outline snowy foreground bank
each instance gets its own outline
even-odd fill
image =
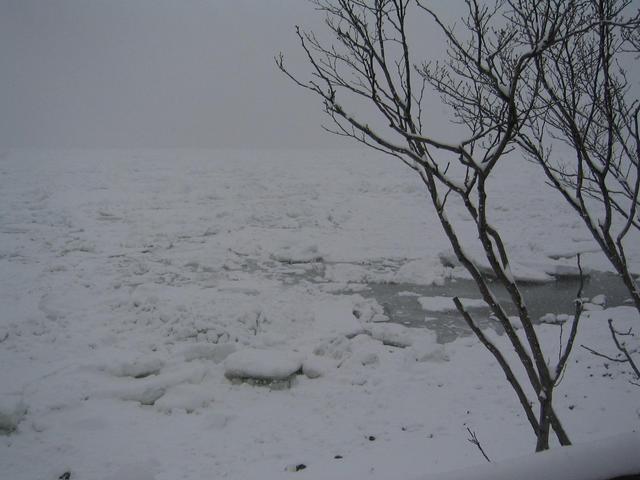
[[[433,476],[426,476],[420,480],[508,480],[512,479],[527,480],[551,479],[566,480],[596,480],[635,475],[640,471],[640,434],[636,433],[618,436],[585,444],[559,448],[545,452],[505,461],[496,465],[484,465]]]
[[[72,479],[164,480],[175,479],[340,479],[439,478],[440,473],[470,467],[487,463],[467,438],[472,429],[493,461],[511,461],[479,478],[509,478],[511,468],[521,469],[529,460],[509,460],[531,453],[534,443],[528,423],[492,357],[468,335],[440,345],[433,330],[389,323],[389,311],[367,292],[370,285],[396,281],[432,319],[451,307],[449,300],[422,296],[419,287],[465,276],[448,262],[450,252],[417,178],[397,163],[369,152],[243,151],[86,151],[64,152],[7,151],[0,157],[0,478],[54,480],[69,471]],[[640,419],[640,390],[631,384],[624,365],[605,363],[578,346],[555,396],[558,411],[576,447],[531,460],[553,470],[589,457],[609,473],[622,474],[637,466]],[[504,229],[519,277],[543,283],[575,268],[574,253],[581,252],[587,269],[609,270],[578,220],[533,174],[533,166],[513,160],[499,178],[491,221]],[[636,310],[597,299],[582,324],[577,343],[612,353],[606,320],[612,317],[620,330],[640,324]],[[547,323],[538,326],[549,359],[557,358],[560,325]],[[634,270],[640,272],[640,240],[628,245]],[[488,313],[471,293],[466,302],[479,317]],[[450,218],[475,237],[462,214]],[[497,332],[488,330],[498,344],[506,344]]]

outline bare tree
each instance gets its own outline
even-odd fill
[[[573,1],[498,0],[492,5],[474,0],[466,0],[467,12],[461,30],[445,25],[436,12],[423,3],[406,0],[310,0],[325,16],[326,25],[335,42],[324,43],[313,33],[296,29],[299,40],[311,66],[311,78],[303,80],[288,70],[281,54],[276,60],[278,67],[298,85],[320,97],[332,122],[330,131],[353,139],[399,159],[420,176],[443,229],[458,259],[470,274],[504,330],[524,373],[518,376],[507,360],[504,353],[487,337],[456,297],[455,304],[470,328],[498,362],[515,393],[536,437],[536,451],[548,449],[551,430],[563,446],[571,443],[553,407],[553,393],[565,367],[574,342],[582,309],[580,294],[576,301],[576,310],[569,335],[554,366],[549,365],[520,289],[510,267],[509,253],[498,228],[490,223],[490,196],[487,181],[500,160],[516,145],[522,126],[536,113],[535,95],[542,86],[536,80],[535,61],[561,38],[571,38],[583,31],[567,21]],[[505,287],[522,323],[524,335],[519,336],[504,306],[496,299],[487,275],[465,251],[459,230],[446,214],[453,200],[461,203],[475,227],[479,241],[494,278]],[[427,14],[445,34],[448,59],[443,63],[416,64],[412,56],[412,45],[407,27],[407,15],[410,8]],[[467,138],[455,143],[442,141],[423,132],[424,91],[427,85],[439,93],[444,103],[452,108],[453,119],[467,130]],[[516,21],[525,17],[536,24],[534,37],[529,37]],[[351,113],[351,109],[367,111],[365,105],[374,107],[375,115]],[[535,85],[536,91],[523,90],[522,85]]]
[[[530,115],[520,132],[518,142],[530,159],[541,165],[549,182],[578,214],[624,283],[636,307],[640,313],[640,289],[629,268],[625,246],[630,233],[638,234],[640,230],[640,134],[639,125],[640,105],[624,66],[636,61],[640,50],[640,12],[632,10],[632,0],[589,0],[568,11],[566,22],[575,31],[586,25],[593,25],[574,38],[557,42],[535,59],[535,81],[523,87],[535,98],[535,115]],[[609,320],[609,330],[623,361],[631,365],[636,382],[640,380],[640,374],[626,348],[620,348],[625,338],[633,338],[633,332],[620,333]],[[560,143],[568,146],[574,159],[560,157],[553,150]],[[522,18],[520,24],[525,34],[533,37],[537,33],[534,25]],[[584,348],[605,357],[589,347]]]
[[[578,29],[583,25],[594,25],[571,40],[557,42],[535,59],[535,83],[527,85],[530,96],[534,91],[536,115],[528,116],[526,127],[520,130],[519,142],[529,157],[541,165],[549,181],[576,211],[623,281],[636,306],[640,312],[640,290],[629,269],[624,243],[630,232],[640,230],[639,198],[640,186],[640,140],[638,120],[640,105],[634,97],[624,64],[637,58],[640,15],[637,11],[629,15],[632,0],[590,0],[568,12],[567,23]],[[574,156],[573,160],[554,155],[553,146],[559,142],[568,145]],[[522,19],[521,25],[526,35],[536,36],[534,26]]]

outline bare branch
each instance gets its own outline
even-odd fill
[[[479,441],[475,432],[473,431],[468,427],[467,428],[467,432],[468,432],[470,436],[467,440],[471,443],[477,447],[483,456],[487,461],[487,462],[491,463],[490,459],[485,452]]]

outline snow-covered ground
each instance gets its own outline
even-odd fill
[[[532,452],[534,438],[513,394],[489,354],[469,336],[440,346],[433,331],[387,323],[384,308],[363,292],[368,282],[439,283],[463,273],[441,263],[451,255],[418,179],[405,167],[376,153],[356,151],[17,151],[0,154],[0,431],[0,476],[14,480],[55,479],[69,470],[71,478],[124,480],[326,478],[408,479],[483,463],[484,459],[468,440],[467,427],[476,432],[491,460],[502,460]],[[492,222],[502,228],[515,259],[514,274],[540,281],[573,267],[572,253],[594,251],[594,244],[577,218],[544,184],[532,165],[513,159],[496,178]],[[640,429],[640,389],[630,384],[624,366],[604,362],[578,347],[555,397],[558,410],[574,443],[585,442]],[[611,352],[606,320],[614,317],[619,328],[640,325],[635,309],[619,306],[587,314],[576,342]],[[560,326],[545,324],[538,327],[550,360],[557,357]],[[245,375],[264,376],[278,376],[277,388],[241,381]],[[586,268],[610,269],[600,254],[584,253]],[[432,318],[450,303],[436,298],[422,298]],[[628,242],[634,271],[640,271],[640,241]],[[460,211],[449,217],[473,239],[473,230]]]

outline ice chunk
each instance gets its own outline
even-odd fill
[[[457,310],[452,297],[437,296],[435,297],[422,297],[418,298],[418,301],[424,310],[434,312],[441,312],[455,310]],[[481,299],[460,298],[461,301],[464,307],[468,309],[479,308],[489,308],[489,306]]]
[[[340,297],[336,296],[325,300],[321,300],[314,303],[312,308],[315,321],[315,330],[324,334],[339,335],[344,335],[350,338],[358,334],[363,332],[362,321],[362,314],[358,319],[357,308],[353,306],[353,298],[349,296]]]
[[[154,405],[156,401],[164,395],[166,391],[166,387],[162,385],[153,383],[155,384],[148,384],[142,385],[123,391],[117,395],[120,399],[127,401],[133,401],[138,402],[142,405]]]
[[[560,314],[556,316],[557,323],[564,323],[568,321],[573,319],[573,317],[572,315],[564,314]]]
[[[247,379],[273,381],[287,380],[301,370],[302,366],[302,361],[299,355],[289,352],[270,350],[247,349],[235,352],[228,356],[224,362],[225,372],[225,376],[230,379]]]
[[[398,296],[403,297],[419,297],[422,296],[418,293],[410,291],[403,291],[398,293]]]
[[[388,324],[378,324],[371,326],[370,331],[372,338],[380,341],[385,345],[404,348],[413,344],[412,334],[412,330],[399,324],[386,323]]]
[[[362,367],[374,366],[380,362],[380,355],[385,349],[381,344],[370,336],[365,334],[355,337],[351,342],[352,353],[340,363],[340,368],[344,370],[351,370],[355,372],[359,372],[358,375],[362,373],[361,371]],[[359,381],[355,384],[361,384]]]
[[[514,262],[510,265],[511,275],[514,280],[526,283],[546,283],[554,280],[553,274],[557,273],[557,267],[554,265],[544,264],[540,262]],[[487,260],[478,255],[468,257],[481,272],[487,274],[488,276],[495,277],[495,273],[491,267]],[[449,251],[439,253],[440,262],[445,266],[450,267],[458,267],[461,265],[454,253]],[[569,270],[562,272],[566,274]]]
[[[599,304],[589,303],[584,303],[582,308],[586,311],[600,311],[604,310],[604,306]]]
[[[351,343],[347,337],[343,336],[338,336],[331,339],[322,341],[313,351],[315,355],[331,358],[337,360],[341,360],[351,355]]]
[[[552,313],[548,313],[539,318],[540,323],[543,323],[555,325],[560,325],[564,323],[571,318],[570,316],[565,314],[561,314],[557,315]]]
[[[267,347],[274,347],[286,344],[289,338],[284,334],[277,333],[273,332],[265,332],[260,334],[260,342],[262,346]]]
[[[195,368],[191,365],[184,365],[177,369],[157,375],[131,381],[111,392],[106,392],[108,396],[112,396],[127,401],[135,401],[145,405],[154,405],[156,401],[162,397],[170,388],[183,383],[191,383],[196,384],[201,383],[208,370],[203,366]]]
[[[114,376],[125,377],[142,378],[158,374],[164,365],[164,361],[159,358],[146,358],[122,363],[112,367],[106,367],[106,370]]]
[[[199,385],[187,384],[182,384],[174,387],[169,390],[160,398],[154,404],[157,409],[164,412],[170,412],[175,409],[181,409],[189,413],[201,408],[207,407],[213,400],[212,393]]]
[[[23,402],[22,398],[16,395],[2,394],[0,397],[0,433],[10,433],[16,430],[19,423],[25,415],[27,411],[27,407]]]
[[[437,343],[437,337],[435,333],[431,331],[427,331],[429,334],[423,335],[416,339],[407,351],[407,353],[412,361],[421,362],[437,362],[437,363],[449,361],[449,356],[445,350],[445,346]]]
[[[320,262],[324,261],[317,245],[308,245],[304,246],[296,245],[285,245],[278,251],[273,253],[272,257],[273,259],[283,263],[293,264],[310,263]]]
[[[126,465],[119,467],[117,471],[112,475],[107,476],[103,480],[156,480],[157,462],[155,461],[148,461],[150,462]]]
[[[205,343],[197,343],[186,348],[183,353],[186,361],[192,361],[198,359],[211,360],[216,363],[220,363],[226,359],[230,354],[234,353],[237,349],[236,345],[233,343],[215,344]]]
[[[394,276],[394,282],[399,283],[403,283],[423,285],[443,285],[445,280],[449,275],[449,271],[445,265],[437,259],[420,259],[410,261],[401,266]]]
[[[326,373],[336,366],[334,362],[326,358],[315,355],[310,355],[305,359],[303,363],[302,370],[304,375],[311,379],[320,377],[326,375]]]
[[[353,306],[352,313],[354,317],[364,323],[371,322],[384,322],[390,319],[384,314],[384,308],[374,299],[370,298],[368,299],[363,299],[359,301]],[[361,331],[357,333],[363,333]]]
[[[371,281],[374,277],[373,272],[363,266],[345,263],[338,264],[326,265],[324,277],[327,281],[343,283],[366,283]]]
[[[576,257],[578,254],[591,253],[600,251],[599,247],[591,240],[586,240],[584,241],[576,241],[569,244],[559,245],[561,246],[556,245],[545,248],[545,252],[549,258],[556,259]]]
[[[364,351],[359,353],[353,356],[354,361],[359,362],[363,366],[374,365],[379,363],[379,357],[377,353],[372,351]]]
[[[521,320],[520,317],[516,316],[509,316],[508,318],[511,325],[515,330],[523,329],[523,325]]]

